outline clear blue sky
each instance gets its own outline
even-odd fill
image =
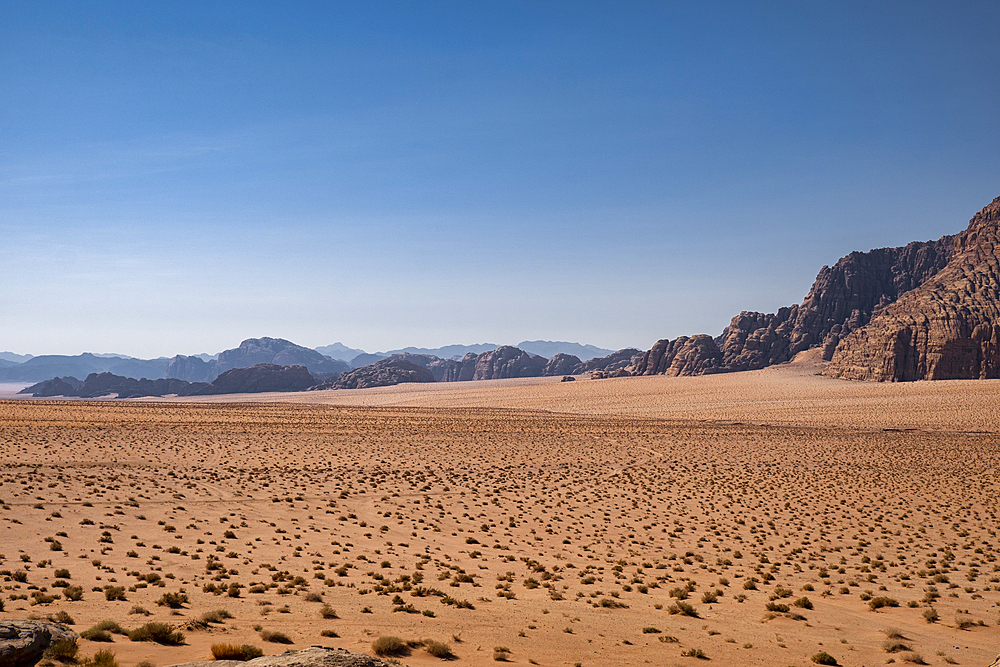
[[[740,309],[768,311],[802,300],[819,268],[850,252],[954,234],[1000,191],[1000,2],[286,2],[5,2],[0,20],[0,350],[37,354],[115,351],[144,357],[225,349],[250,336],[277,335],[311,347],[339,341],[368,350],[543,338],[579,341],[610,348],[650,346],[657,338],[704,332],[716,335]]]

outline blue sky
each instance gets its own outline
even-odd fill
[[[311,347],[339,341],[369,350],[522,339],[574,340],[609,348],[649,346],[658,338],[705,332],[716,335],[739,310],[769,311],[802,300],[819,268],[849,252],[954,234],[1000,191],[1000,54],[1000,4],[925,2],[532,2],[49,3],[5,1],[0,26],[0,234],[4,254],[0,301],[0,349],[33,354],[116,351],[143,357],[223,350],[250,336],[277,335]]]

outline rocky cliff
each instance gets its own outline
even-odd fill
[[[753,370],[789,361],[799,352],[822,345],[824,360],[830,360],[841,340],[863,327],[903,295],[915,289],[944,268],[953,256],[956,236],[946,236],[935,241],[914,242],[902,247],[876,249],[866,252],[853,252],[839,260],[833,267],[822,267],[804,301],[769,314],[745,311],[734,317],[721,336],[713,340],[703,335],[659,341],[630,367],[634,375],[697,375],[708,373]]]
[[[1000,226],[1000,196],[971,219],[967,229],[955,238],[949,263],[927,281],[899,297],[896,301],[880,310],[867,325],[847,335],[836,349],[824,374],[849,379],[884,381],[905,381],[923,379],[983,379],[1000,377]]]
[[[298,345],[286,340],[265,337],[245,340],[238,347],[221,352],[216,360],[205,361],[197,357],[178,355],[170,359],[163,373],[165,377],[197,382],[210,382],[228,370],[250,367],[261,364],[271,364],[281,366],[302,366],[312,373],[336,376],[351,368],[346,362],[327,357],[314,350]]]
[[[829,361],[839,341],[850,333],[866,325],[872,318],[907,292],[917,287],[944,268],[952,256],[955,236],[946,236],[936,241],[914,242],[902,247],[877,249],[866,252],[853,252],[842,258],[833,267],[823,266],[802,304],[779,309],[775,314],[744,312],[734,318],[718,342],[723,355],[722,367],[732,371],[757,369],[790,360],[799,352],[822,344],[825,359]]]

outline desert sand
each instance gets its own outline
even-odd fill
[[[124,667],[147,661],[159,666],[210,657],[213,643],[253,644],[272,654],[316,644],[372,653],[372,642],[384,634],[415,641],[402,665],[438,664],[417,640],[446,642],[461,664],[620,665],[809,665],[823,651],[843,665],[918,664],[989,665],[1000,652],[1000,542],[997,538],[1000,458],[1000,381],[866,384],[819,377],[819,361],[807,354],[794,363],[753,372],[688,378],[647,377],[564,382],[549,378],[171,401],[1,401],[0,411],[0,568],[4,585],[1,618],[70,617],[78,633],[106,620],[131,630],[151,621],[169,623],[185,634],[178,647],[130,640],[119,633],[80,642],[82,656],[110,647]]]

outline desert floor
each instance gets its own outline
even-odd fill
[[[129,630],[159,620],[184,630],[184,644],[170,647],[111,634],[112,643],[81,640],[82,656],[110,647],[124,667],[146,660],[160,666],[210,657],[212,643],[253,644],[271,653],[318,644],[367,653],[380,635],[447,642],[461,664],[620,665],[811,665],[812,656],[825,651],[842,665],[921,664],[989,665],[1000,652],[1000,569],[997,512],[1000,501],[1000,381],[864,385],[819,377],[815,358],[762,371],[706,377],[504,381],[188,401],[0,401],[0,571],[4,619],[70,615],[78,632],[106,620]],[[435,664],[441,661],[415,645],[403,665]]]

